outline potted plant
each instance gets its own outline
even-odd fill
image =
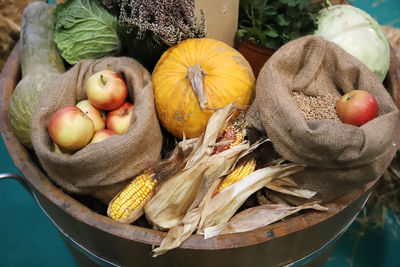
[[[277,0],[273,1],[261,0],[240,0],[239,7],[239,19],[237,35],[237,48],[245,57],[249,62],[253,69],[255,75],[257,76],[260,70],[266,61],[274,52],[278,48],[288,42],[297,38],[312,33],[316,28],[316,19],[315,14],[322,6],[318,3],[310,3],[316,1],[304,0]]]

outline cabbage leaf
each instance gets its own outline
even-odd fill
[[[106,56],[119,54],[121,43],[117,33],[117,18],[100,5],[96,0],[67,0],[58,5],[55,12],[54,39],[63,58],[70,64],[74,64],[83,59],[100,58]]]

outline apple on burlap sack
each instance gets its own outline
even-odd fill
[[[382,84],[364,64],[334,43],[317,36],[305,36],[290,42],[278,49],[262,68],[258,77],[256,85],[256,95],[247,115],[247,120],[251,126],[270,138],[274,149],[281,156],[289,161],[307,166],[304,170],[292,177],[300,188],[307,189],[318,192],[313,200],[329,201],[336,197],[361,187],[371,181],[380,177],[388,166],[396,150],[392,142],[398,143],[394,138],[399,125],[399,112],[392,98]],[[378,105],[379,113],[377,117],[365,123],[359,127],[338,121],[330,120],[312,120],[306,121],[300,109],[292,97],[293,92],[300,92],[306,95],[317,96],[328,94],[338,97],[356,89],[367,91],[375,97]],[[309,200],[292,197],[283,196],[288,201],[294,203],[301,203]]]
[[[159,160],[163,140],[154,105],[153,87],[150,74],[142,65],[132,58],[122,57],[108,57],[108,58],[85,60],[81,61],[46,87],[41,95],[31,123],[31,136],[34,150],[42,167],[49,177],[53,181],[64,190],[69,193],[80,194],[88,194],[98,198],[107,204],[115,194],[135,176],[143,172]],[[90,143],[81,149],[72,154],[53,152],[53,146],[47,128],[50,118],[58,109],[64,106],[72,106],[82,100],[88,99],[86,88],[86,82],[92,75],[103,70],[110,70],[116,72],[126,83],[128,91],[127,101],[135,103],[135,107],[130,117],[128,130],[122,135],[115,134],[100,142]]]
[[[335,109],[339,118],[342,122],[357,126],[360,126],[378,116],[378,104],[374,96],[367,91],[355,89],[345,94],[336,102]]]

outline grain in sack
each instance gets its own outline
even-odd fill
[[[340,195],[358,188],[379,177],[387,167],[395,151],[393,147],[393,138],[399,119],[399,112],[393,100],[382,84],[364,64],[334,43],[317,36],[305,36],[290,42],[278,49],[262,68],[258,77],[256,88],[256,97],[248,112],[247,119],[254,128],[259,130],[270,138],[275,150],[286,159],[294,163],[306,165],[305,170],[292,176],[301,188],[319,192],[314,199],[328,201]],[[356,89],[364,90],[374,95],[378,103],[379,111],[378,117],[359,127],[342,123],[334,119],[325,119],[321,117],[307,118],[294,99],[293,94],[309,96],[320,98],[328,95],[334,99],[339,99],[343,94]]]

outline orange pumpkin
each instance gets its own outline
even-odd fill
[[[152,75],[156,108],[159,119],[164,127],[176,137],[183,138],[183,132],[187,138],[199,137],[205,130],[206,124],[215,110],[233,102],[240,106],[247,106],[253,100],[255,79],[252,69],[246,59],[236,50],[223,42],[208,38],[195,38],[185,40],[165,51],[156,65]]]

